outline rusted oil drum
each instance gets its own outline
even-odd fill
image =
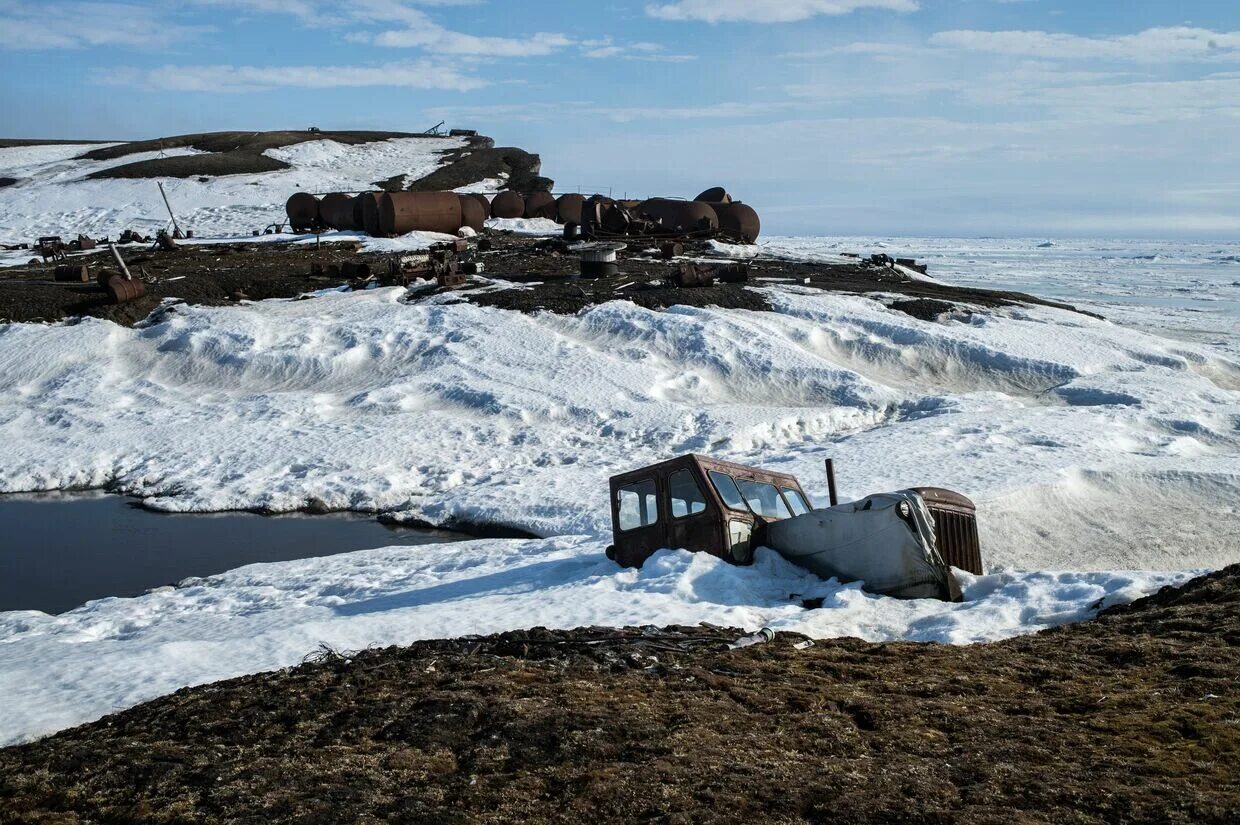
[[[732,199],[723,187],[715,187],[707,190],[698,195],[694,200],[699,202],[716,203],[731,203]]]
[[[54,280],[58,282],[83,283],[88,283],[90,280],[90,271],[89,266],[83,265],[62,265],[55,268]]]
[[[560,196],[556,202],[558,222],[562,224],[572,223],[581,224],[582,210],[585,203],[585,197],[579,194],[571,193]]]
[[[354,200],[354,225],[360,230],[374,236],[380,235],[379,214],[379,204],[384,192],[366,192],[357,196]]]
[[[483,231],[487,215],[483,207],[476,198],[468,194],[458,195],[461,208],[463,225],[468,226],[478,232]]]
[[[718,216],[720,235],[728,239],[744,243],[752,243],[756,241],[761,231],[761,224],[759,216],[753,208],[740,202],[710,204]]]
[[[107,281],[104,287],[113,303],[119,304],[124,303],[143,297],[146,293],[144,282],[137,279],[125,279],[121,274],[113,274]]]
[[[550,192],[534,192],[525,197],[524,218],[539,218],[557,220],[557,205],[555,197]]]
[[[290,197],[286,203],[286,210],[291,228],[294,232],[305,231],[312,231],[319,226],[320,219],[319,204],[319,199],[309,193],[299,192]]]
[[[323,224],[329,228],[337,230],[350,231],[357,228],[354,219],[354,198],[348,195],[340,193],[334,193],[324,196],[319,203],[319,212]]]
[[[509,219],[522,217],[525,213],[525,199],[518,193],[511,191],[505,191],[496,195],[491,202],[492,216],[496,218]]]
[[[488,196],[482,193],[471,193],[467,196],[474,199],[480,204],[483,209],[485,218],[489,219],[491,216],[491,202]]]
[[[645,201],[637,208],[640,213],[659,222],[666,231],[678,234],[684,234],[707,230],[717,230],[719,226],[719,219],[714,209],[707,203],[656,198]]]
[[[415,231],[437,232],[454,235],[462,226],[462,210],[459,196],[453,192],[396,192],[383,194],[380,203],[380,231],[386,235],[402,235]]]

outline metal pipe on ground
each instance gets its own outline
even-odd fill
[[[380,202],[380,231],[386,235],[402,235],[415,231],[437,232],[447,234],[456,234],[463,224],[461,201],[455,192],[396,192],[384,194]]]

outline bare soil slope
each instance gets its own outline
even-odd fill
[[[1240,565],[1086,622],[1006,642],[968,647],[829,641],[799,650],[800,637],[781,635],[772,643],[729,653],[722,644],[740,631],[708,628],[515,632],[343,655],[329,654],[299,668],[191,689],[33,744],[0,751],[0,822],[579,822],[583,821],[933,823],[1232,823],[1240,819]]]

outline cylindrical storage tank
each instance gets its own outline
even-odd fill
[[[384,235],[402,235],[415,231],[421,231],[456,234],[462,225],[462,210],[459,196],[453,192],[397,192],[384,194],[380,203],[380,229]]]
[[[379,204],[384,192],[366,192],[357,196],[354,200],[354,226],[372,236],[379,236],[381,232],[379,217]]]
[[[586,200],[581,194],[569,193],[561,196],[557,201],[557,219],[559,223],[564,224],[572,223],[581,224],[582,212]]]
[[[760,218],[754,209],[746,204],[739,202],[710,204],[718,216],[720,234],[730,239],[746,243],[755,243],[761,231]]]
[[[460,202],[463,226],[468,226],[478,232],[483,231],[487,215],[485,210],[478,200],[471,195],[458,195]]]
[[[524,217],[531,219],[538,218],[556,220],[557,216],[557,205],[555,197],[550,192],[534,192],[525,197]]]
[[[487,195],[482,193],[471,193],[467,196],[474,199],[479,203],[483,210],[485,218],[489,219],[491,216],[491,202]]]
[[[660,222],[666,231],[678,233],[689,233],[705,230],[717,230],[719,226],[719,219],[713,208],[705,203],[656,198],[644,201],[637,210],[641,213]]]
[[[715,187],[707,190],[698,195],[694,200],[699,202],[716,203],[732,203],[731,197],[723,187]]]
[[[320,221],[319,200],[314,195],[302,192],[297,192],[286,201],[286,209],[290,226],[294,232],[301,231],[310,231],[318,227]]]
[[[491,202],[492,217],[505,219],[520,218],[525,214],[525,200],[519,193],[511,191],[505,191],[496,195]]]
[[[323,224],[332,229],[349,231],[357,228],[354,222],[354,198],[348,195],[340,193],[332,193],[323,197],[319,204],[319,211]]]

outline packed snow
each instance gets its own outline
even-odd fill
[[[964,643],[996,639],[1088,617],[1096,607],[1129,601],[1163,585],[1184,583],[1191,573],[1004,573],[964,578],[966,602],[954,605],[932,600],[902,601],[867,594],[856,585],[823,582],[768,551],[759,551],[755,566],[740,569],[709,556],[667,551],[657,554],[640,570],[620,570],[603,556],[604,541],[584,536],[534,541],[484,541],[438,546],[378,549],[304,561],[251,566],[132,599],[107,599],[59,616],[30,613],[0,614],[0,688],[6,711],[0,715],[0,746],[79,724],[184,687],[297,664],[324,643],[344,651],[510,629],[515,626],[654,625],[708,621],[719,625],[794,631],[820,637],[848,635],[874,640],[902,639]],[[822,609],[803,610],[799,598],[824,597]]]
[[[258,174],[160,179],[181,226],[204,238],[245,237],[274,223],[285,222],[285,202],[293,192],[354,192],[373,189],[376,183],[403,173],[407,180],[419,180],[444,165],[441,153],[465,147],[465,138],[416,137],[391,139],[350,146],[329,140],[314,140],[263,152],[268,156],[292,164],[290,169]],[[87,179],[92,173],[138,161],[198,153],[192,149],[169,149],[162,152],[135,153],[107,161],[82,160],[78,156],[106,144],[0,147],[0,175],[18,179],[15,185],[0,188],[0,243],[30,242],[45,234],[115,236],[127,228],[151,235],[170,221],[155,179]],[[469,188],[495,192],[487,180]]]
[[[310,299],[213,308],[167,305],[134,330],[91,318],[63,325],[0,325],[0,492],[108,486],[166,511],[329,508],[386,513],[401,521],[513,527],[545,538],[389,549],[245,568],[132,599],[104,599],[61,615],[0,612],[0,744],[27,740],[190,685],[298,663],[322,643],[342,650],[538,625],[711,623],[833,636],[967,643],[998,639],[1072,621],[1240,559],[1240,346],[1236,342],[1240,246],[1187,244],[771,238],[762,252],[803,260],[841,260],[841,252],[881,252],[930,260],[932,278],[1021,290],[1089,306],[1113,321],[1050,308],[973,309],[922,322],[890,308],[891,297],[824,294],[789,283],[762,282],[774,313],[676,307],[660,313],[613,301],[572,316],[518,314],[443,298],[408,304],[404,290],[324,291]],[[641,571],[621,570],[603,556],[610,535],[606,478],[615,472],[691,450],[796,473],[823,506],[822,460],[835,457],[845,499],[922,484],[958,489],[977,501],[988,576],[964,576],[965,603],[903,602],[815,578],[766,551],[747,569],[672,549],[658,553]],[[431,172],[445,142],[414,139],[350,147],[319,140],[278,151],[294,171],[172,183],[168,195],[200,236],[250,240],[249,231],[280,219],[290,191],[356,190],[400,172]],[[24,240],[71,227],[99,234],[164,225],[154,181],[85,181],[100,165],[73,160],[90,146],[0,149],[0,171],[23,182],[0,190],[0,240]],[[441,235],[364,241],[373,252],[421,249]],[[491,226],[529,234],[559,232],[558,227],[521,220]],[[749,256],[754,251],[720,244],[714,255]],[[823,597],[824,609],[804,611],[800,600]],[[359,240],[354,233],[331,233],[322,240]]]

